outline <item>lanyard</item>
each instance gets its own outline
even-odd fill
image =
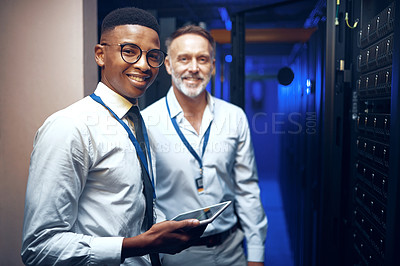
[[[138,142],[131,130],[126,124],[126,123],[119,118],[102,100],[101,98],[93,93],[90,96],[93,100],[97,102],[107,108],[116,119],[124,128],[128,134],[129,138],[134,146],[140,159],[142,162],[149,177],[150,177],[150,173],[148,167],[147,161],[145,155]],[[142,124],[143,132],[144,137],[150,163],[150,165],[152,165],[151,160],[151,154],[149,146],[149,142],[145,125],[143,120],[141,116],[140,115],[140,120]],[[156,196],[154,188],[154,179],[152,176],[151,180],[153,191],[153,197],[155,200]]]
[[[187,140],[180,129],[176,121],[176,119],[172,118],[171,115],[167,97],[165,97],[166,101],[166,104],[169,116],[172,123],[178,135],[183,143],[198,162],[200,167],[200,173],[202,178],[203,174],[203,169],[202,158],[204,154],[206,147],[208,143],[210,133],[211,123],[210,124],[205,133],[204,138],[202,153],[201,157],[199,157],[199,156]]]

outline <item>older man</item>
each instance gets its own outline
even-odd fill
[[[254,156],[247,119],[243,110],[231,104],[211,96],[205,89],[210,80],[214,67],[215,42],[209,32],[197,26],[190,25],[179,29],[167,40],[168,55],[165,62],[166,68],[172,79],[172,86],[166,96],[143,111],[143,115],[153,142],[156,155],[156,168],[158,180],[156,187],[157,205],[166,215],[168,220],[178,213],[230,200],[234,203],[208,226],[204,235],[196,245],[176,255],[162,257],[164,265],[263,265],[264,257],[264,246],[267,228],[267,220],[260,199],[260,192]],[[245,237],[247,245],[247,258],[245,257],[242,242]]]

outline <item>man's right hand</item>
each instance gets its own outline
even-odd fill
[[[177,221],[166,221],[159,223],[153,225],[149,230],[142,234],[135,237],[127,238],[123,239],[122,252],[122,258],[137,256],[140,256],[151,253],[159,253],[176,254],[189,247],[201,237],[207,225],[200,225],[199,221],[195,219],[187,219],[189,220]]]

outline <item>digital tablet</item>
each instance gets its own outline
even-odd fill
[[[178,215],[171,219],[172,220],[179,221],[187,219],[197,219],[199,220],[201,225],[210,223],[220,214],[231,204],[231,201],[225,201],[225,202],[213,205],[198,209],[182,213]]]

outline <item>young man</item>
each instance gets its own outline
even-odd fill
[[[247,265],[263,265],[264,257],[264,246],[267,228],[267,220],[260,199],[257,173],[248,123],[244,112],[238,107],[211,96],[205,89],[210,80],[215,64],[215,43],[211,35],[205,30],[197,26],[190,25],[179,29],[167,40],[168,55],[165,62],[166,68],[172,79],[172,87],[164,98],[145,109],[143,113],[156,154],[156,168],[158,180],[156,187],[157,205],[166,215],[168,219],[182,212],[230,200],[234,203],[209,225],[200,241],[194,246],[176,255],[163,257],[163,265]],[[245,236],[247,244],[247,258],[245,258],[242,243]]]
[[[153,201],[156,197],[152,187],[155,182],[148,139],[139,114],[136,110],[137,98],[144,94],[158,74],[158,68],[163,64],[165,55],[160,49],[157,20],[149,13],[137,8],[125,8],[112,11],[103,21],[100,43],[95,48],[95,60],[101,68],[101,81],[93,94],[54,114],[47,119],[36,135],[31,160],[27,190],[23,234],[22,259],[26,265],[121,265],[159,265],[157,252],[176,253],[185,248],[194,240],[198,240],[203,231],[197,220],[188,220],[180,222],[168,221],[153,225]]]

